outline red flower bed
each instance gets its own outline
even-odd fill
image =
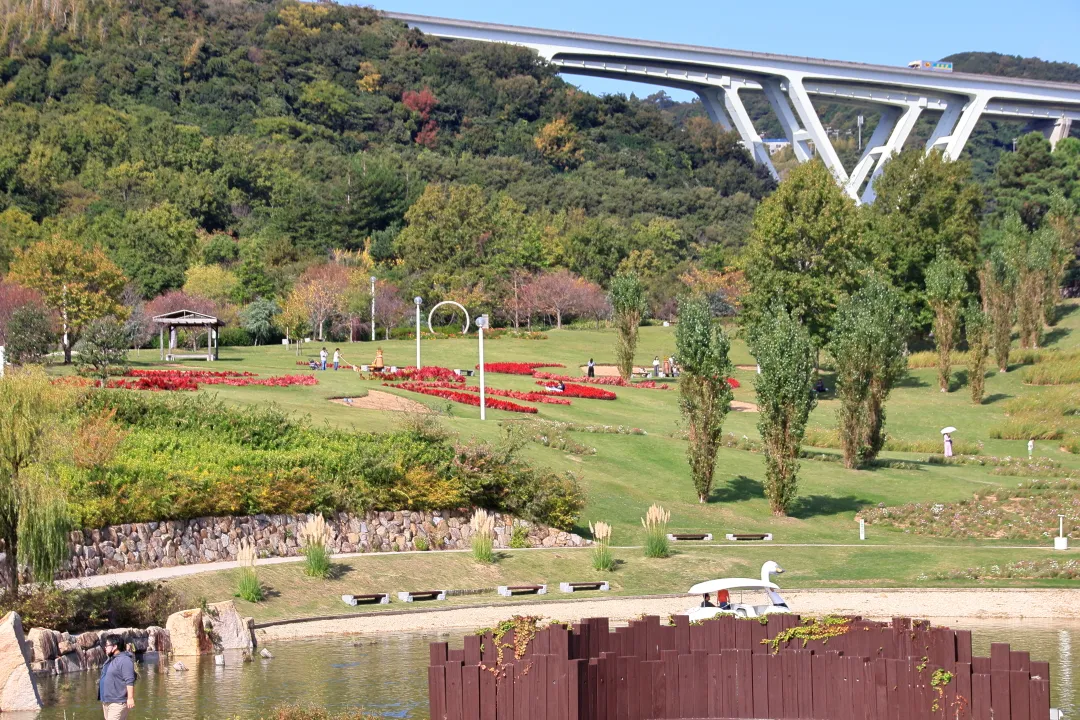
[[[600,388],[582,385],[567,383],[564,381],[564,390],[556,394],[566,397],[573,397],[589,399],[612,400],[618,398],[614,392]],[[549,381],[537,380],[536,383],[550,388]]]
[[[125,373],[125,377],[160,377],[180,375],[193,378],[222,378],[255,377],[256,374],[249,372],[227,371],[215,371],[200,369],[171,369],[163,370],[141,369],[130,369]]]
[[[669,385],[651,380],[630,383],[617,376],[589,377],[574,377],[537,371],[532,374],[534,378],[566,382],[583,383],[621,387],[626,387],[642,389],[652,389],[665,390],[669,389]],[[740,387],[740,382],[733,378],[726,378],[730,388],[736,389]]]
[[[734,378],[727,378],[727,382],[732,389],[736,389],[740,387],[740,383]]]
[[[507,397],[519,400],[549,404],[570,405],[570,400],[558,396],[562,393],[534,392],[525,392],[486,387],[485,394],[494,396]],[[455,385],[448,383],[431,382],[422,384],[429,387],[441,388],[479,393],[479,386]]]
[[[453,383],[465,383],[465,377],[455,374],[452,369],[436,366],[426,366],[417,370],[414,366],[409,366],[393,372],[373,373],[369,379],[380,379],[391,382],[400,381],[442,382]]]
[[[495,363],[485,363],[484,367],[485,372],[531,376],[536,368],[547,367],[566,367],[560,363],[544,362],[497,362]],[[479,370],[479,365],[474,366]]]
[[[480,398],[478,393],[464,392],[460,390],[434,387],[420,383],[410,382],[404,382],[395,386],[411,391],[441,398],[455,402],[480,407]],[[538,413],[538,408],[521,405],[507,401],[494,399],[485,399],[485,405],[490,408],[525,413]],[[389,383],[384,383],[389,387]]]
[[[106,387],[120,389],[162,391],[194,391],[198,389],[198,384],[191,378],[179,374],[173,375],[156,375],[138,377],[131,379],[122,378],[109,381]]]

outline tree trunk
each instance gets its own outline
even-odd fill
[[[64,364],[67,365],[71,364],[71,358],[72,350],[69,336],[65,335],[62,345],[64,356]]]
[[[0,580],[4,585],[5,592],[12,598],[17,597],[19,586],[18,568],[17,559],[17,537],[5,538],[5,555],[3,560],[0,564]]]
[[[561,309],[556,309],[555,313],[556,315],[556,319],[557,325],[556,329],[561,329]]]

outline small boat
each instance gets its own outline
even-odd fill
[[[780,587],[771,581],[771,575],[783,573],[783,568],[773,561],[768,561],[761,566],[761,579],[739,578],[722,578],[698,583],[689,589],[688,594],[703,596],[704,600],[700,605],[690,608],[686,612],[691,622],[698,621],[725,614],[729,614],[738,617],[760,617],[765,615],[792,612],[779,592]],[[762,604],[745,603],[745,596],[749,593],[762,597],[767,601]],[[717,593],[715,601],[709,598],[713,593]],[[732,592],[737,594],[738,600],[732,599]]]

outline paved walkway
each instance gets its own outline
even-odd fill
[[[161,580],[232,569],[239,567],[237,561],[222,561],[99,575],[56,581],[57,586],[65,589],[96,588],[136,581],[144,582]],[[705,547],[733,549],[754,549],[791,547],[856,548],[864,550],[881,549],[957,549],[961,548],[1053,551],[1053,547],[1033,546],[983,546],[920,544],[908,545],[864,543],[838,543],[696,544],[692,547]],[[259,561],[260,566],[287,563],[302,562],[304,557],[268,557]],[[571,547],[519,549],[514,551],[539,552],[589,550],[589,546],[579,548]],[[332,556],[336,559],[385,556],[385,553],[343,553]],[[471,550],[444,550],[439,553],[469,553]],[[394,553],[395,556],[431,551],[406,551]],[[641,549],[641,546],[615,546],[615,549]]]

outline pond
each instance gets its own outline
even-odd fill
[[[303,701],[335,708],[358,706],[390,718],[428,719],[427,686],[428,643],[448,640],[458,648],[465,630],[448,633],[351,636],[282,642],[270,646],[275,658],[266,660],[257,657],[249,664],[231,656],[223,668],[207,658],[197,664],[187,660],[190,670],[179,673],[163,666],[139,664],[134,720],[177,718],[255,718],[280,702]],[[972,629],[975,653],[988,656],[990,642],[1008,642],[1016,649],[1030,650],[1032,658],[1051,662],[1052,704],[1074,718],[1080,711],[1080,625],[1051,621],[985,621],[957,620],[934,623]],[[81,720],[101,717],[100,705],[95,701],[97,672],[39,678],[39,686],[46,708],[36,716],[39,720]]]

